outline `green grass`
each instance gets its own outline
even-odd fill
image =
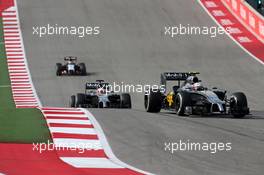
[[[44,118],[41,112],[37,109],[16,109],[13,101],[11,88],[10,87],[10,81],[8,73],[6,57],[4,45],[2,22],[1,18],[0,20],[0,79],[0,142],[11,143],[28,143],[47,142],[49,139],[51,142],[50,134]]]

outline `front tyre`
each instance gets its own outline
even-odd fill
[[[80,74],[84,76],[87,74],[86,69],[86,67],[84,63],[81,63],[79,64]]]
[[[56,63],[56,74],[57,76],[61,76],[62,74],[62,64],[60,63]]]
[[[182,116],[186,115],[185,114],[185,110],[186,108],[189,104],[191,99],[190,98],[190,94],[186,92],[180,91],[182,92],[178,92],[175,98],[175,110],[177,114],[177,115]]]
[[[152,113],[156,113],[160,112],[162,105],[162,93],[161,95],[160,91],[156,92],[154,92],[151,90],[149,95],[145,95],[145,97],[144,102],[146,111]]]
[[[73,94],[70,98],[70,106],[71,108],[75,108],[76,106],[76,96],[74,95]]]
[[[120,107],[122,108],[126,108],[131,109],[132,105],[131,102],[131,98],[130,94],[126,93],[122,94],[120,96],[120,103],[121,103]]]
[[[77,94],[76,98],[77,96],[76,103],[76,107],[78,108],[79,107],[83,107],[85,104],[85,94]]]
[[[237,93],[233,93],[230,98],[230,113],[236,118],[242,118],[246,115],[249,114],[249,110],[248,106],[247,99],[244,93],[240,92],[235,92]]]

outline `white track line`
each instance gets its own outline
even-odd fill
[[[75,114],[43,114],[47,117],[53,116],[56,117],[64,117],[62,118],[67,117],[65,118],[70,117],[82,117],[86,118],[86,116],[85,115]]]
[[[110,160],[106,158],[75,158],[65,157],[61,157],[62,160],[67,163],[77,168],[110,168],[123,168],[123,167],[118,165],[114,163]]]
[[[52,134],[53,133],[60,133],[75,134],[83,134],[96,135],[96,133],[95,129],[87,128],[82,128],[66,127],[49,127],[49,128]]]
[[[50,123],[65,124],[82,124],[91,125],[91,122],[88,120],[78,120],[64,119],[47,119],[47,122]]]

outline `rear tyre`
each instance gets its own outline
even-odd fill
[[[130,94],[126,93],[122,94],[120,96],[120,103],[121,103],[120,107],[122,108],[126,108],[130,109],[132,107],[131,102],[131,98]]]
[[[83,76],[87,74],[86,69],[86,67],[84,63],[80,63],[79,66],[81,75],[83,75]]]
[[[56,63],[56,74],[57,76],[61,76],[62,72],[62,64],[60,63]]]
[[[70,107],[75,108],[76,106],[76,96],[74,95],[73,94],[70,98]]]
[[[244,93],[240,92],[236,92],[238,93],[233,93],[230,98],[230,111],[232,115],[236,118],[242,118],[246,115],[249,114],[249,110],[248,106],[247,99]]]
[[[152,113],[156,113],[160,112],[162,104],[162,96],[160,92],[161,91],[155,92],[154,92],[151,90],[149,95],[145,95],[145,97],[144,102],[146,111]]]
[[[76,107],[84,107],[85,105],[85,94],[77,94],[76,98],[77,96],[76,103]]]
[[[175,110],[177,114],[177,115],[182,116],[186,115],[185,114],[185,110],[186,108],[189,104],[191,99],[190,98],[190,94],[186,92],[181,91],[183,92],[178,92],[175,98]]]

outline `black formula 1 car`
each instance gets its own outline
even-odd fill
[[[96,82],[88,83],[86,83],[85,88],[85,92],[83,93],[79,93],[75,96],[76,95],[72,95],[70,98],[70,107],[94,108],[131,108],[131,99],[130,94],[126,93],[116,94],[118,93],[110,92],[109,89],[109,83],[104,82],[104,80],[97,80]]]
[[[222,114],[228,114],[238,118],[241,118],[250,113],[249,112],[248,103],[245,94],[241,92],[237,92],[232,94],[228,96],[226,91],[220,90],[216,88],[209,89],[201,85],[201,82],[196,75],[200,73],[197,72],[167,72],[161,74],[161,84],[162,89],[155,90],[151,89],[149,94],[145,94],[144,101],[146,111],[155,113],[160,112],[161,109],[172,110],[176,112],[179,116],[188,115],[199,115]],[[177,85],[173,86],[171,91],[167,93],[167,89],[166,85],[167,81],[178,81]]]
[[[86,69],[86,67],[84,63],[81,63],[77,64],[77,57],[71,56],[68,56],[64,57],[65,64],[57,63],[56,64],[56,74],[57,76],[68,75],[83,75],[83,76],[87,74]]]

